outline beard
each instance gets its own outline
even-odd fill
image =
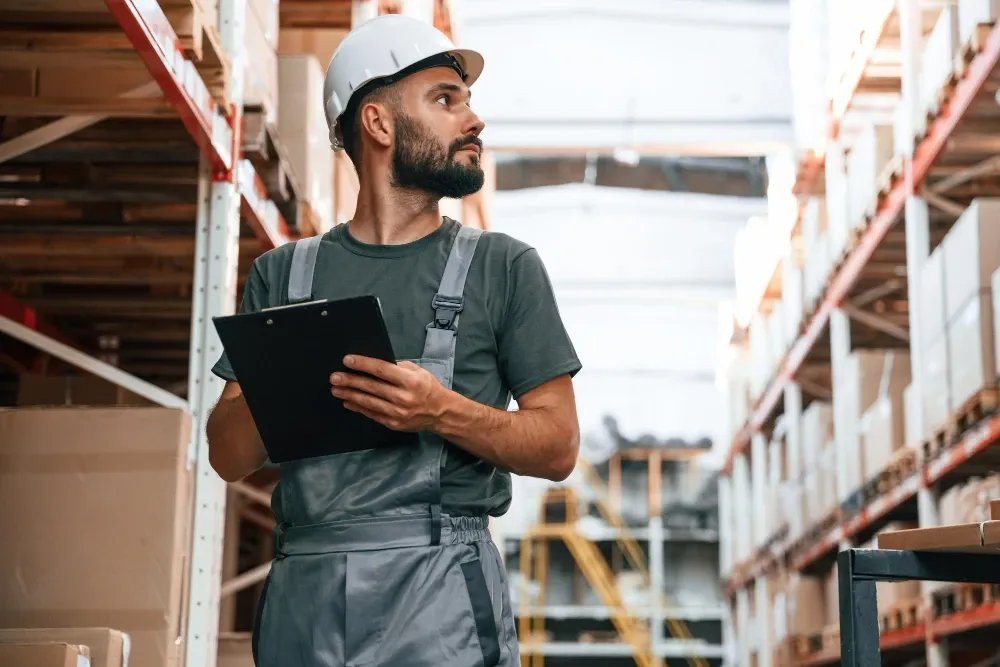
[[[466,166],[456,161],[455,156],[458,151],[471,144],[482,146],[481,140],[473,135],[464,136],[454,141],[445,149],[441,146],[441,142],[427,130],[409,117],[399,116],[396,123],[397,135],[392,157],[392,182],[398,187],[418,189],[442,198],[461,198],[478,192],[483,187],[485,176],[477,158],[474,164]]]

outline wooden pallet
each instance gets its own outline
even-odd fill
[[[904,172],[903,159],[902,155],[897,155],[892,158],[879,175],[877,181],[878,188],[877,207],[881,205],[884,200],[903,176]]]
[[[320,232],[319,224],[312,209],[302,196],[302,190],[291,168],[287,154],[274,126],[266,122],[266,113],[262,109],[250,107],[243,110],[243,152],[245,157],[250,160],[287,224],[306,235],[310,235]]]
[[[955,606],[956,610],[971,610],[986,605],[996,604],[1000,599],[1000,585],[990,584],[958,584],[955,588]]]
[[[919,462],[917,451],[908,447],[904,447],[895,453],[889,464],[875,477],[875,495],[881,495],[897,487],[917,471]]]
[[[912,627],[920,623],[923,616],[923,601],[922,597],[918,597],[897,602],[890,606],[880,617],[880,626],[883,632],[895,631]]]
[[[951,616],[956,613],[972,610],[983,606],[1000,603],[1000,585],[994,584],[953,584],[932,593],[933,614],[935,619]]]
[[[948,431],[947,435],[949,443],[954,443],[967,431],[987,417],[995,413],[1000,403],[1000,391],[995,387],[985,387],[964,402],[953,414],[948,424]]]
[[[922,443],[922,455],[924,462],[928,462],[932,460],[942,453],[950,444],[948,437],[948,429],[947,425],[942,425],[933,430],[930,437]]]
[[[161,0],[160,4],[164,13],[174,30],[185,53],[195,66],[214,100],[226,110],[230,105],[229,92],[229,75],[231,67],[230,59],[222,46],[221,38],[214,24],[207,16],[197,0]]]
[[[833,624],[825,627],[822,632],[822,650],[827,651],[840,646],[840,633],[839,624]]]
[[[970,39],[960,47],[954,59],[954,74],[957,79],[961,79],[965,74],[969,66],[976,55],[981,52],[989,35],[993,28],[993,24],[980,24],[976,26]]]

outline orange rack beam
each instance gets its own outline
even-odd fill
[[[287,224],[267,195],[266,190],[249,162],[240,158],[239,110],[222,109],[216,104],[192,62],[188,60],[174,31],[156,0],[104,0],[127,36],[202,153],[213,168],[215,181],[235,182],[241,197],[241,210],[246,221],[267,249],[292,240]]]

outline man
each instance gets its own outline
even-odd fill
[[[331,391],[349,407],[395,430],[414,434],[411,444],[283,463],[271,506],[277,519],[276,556],[259,605],[253,644],[257,667],[411,666],[464,667],[520,664],[506,574],[487,528],[487,517],[505,513],[511,501],[510,472],[559,481],[571,474],[578,451],[578,425],[571,377],[582,368],[560,318],[544,266],[534,248],[500,233],[482,233],[439,215],[438,200],[469,195],[482,188],[480,120],[469,106],[470,87],[483,68],[480,55],[456,48],[433,26],[404,16],[387,15],[369,21],[346,36],[329,64],[324,94],[332,143],[345,149],[358,170],[360,187],[355,218],[323,235],[268,251],[254,262],[244,291],[243,312],[301,300],[378,295],[399,364],[358,357],[344,359],[350,372],[330,375]],[[225,355],[214,369],[227,383],[207,425],[211,464],[226,481],[239,480],[265,463],[266,453]],[[519,411],[506,410],[513,395]]]

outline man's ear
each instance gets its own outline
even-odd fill
[[[372,138],[376,143],[385,148],[389,148],[392,144],[394,130],[391,115],[385,105],[373,102],[363,105],[359,112],[362,131]]]

